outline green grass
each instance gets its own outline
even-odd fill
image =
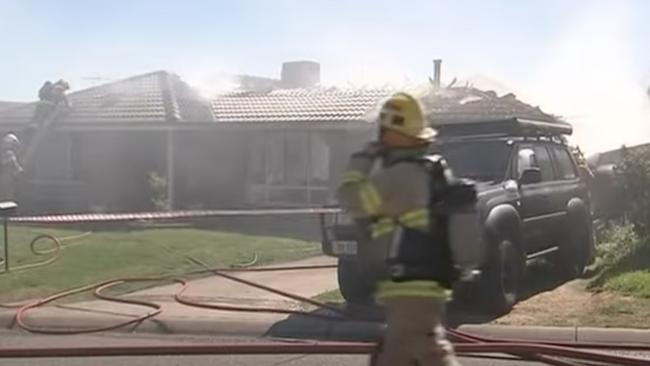
[[[620,293],[627,295],[649,299],[650,299],[650,271],[647,270],[643,271],[639,271],[625,272],[607,279],[603,285],[603,289]]]
[[[635,234],[631,225],[625,226],[615,226],[603,233],[602,241],[598,244],[595,271],[596,275],[589,284],[589,288],[595,290],[624,290],[623,293],[634,296],[637,291],[632,289],[642,290],[646,281],[650,276],[643,273],[650,267],[650,240],[646,238],[640,238]],[[647,297],[643,295],[639,297]]]
[[[589,288],[593,290],[614,290],[628,295],[646,298],[650,297],[650,274],[647,269],[650,268],[650,241],[646,240],[638,240],[626,254],[621,256],[614,261],[603,266],[598,274],[590,283]]]
[[[265,264],[296,260],[320,254],[320,248],[317,244],[299,240],[273,237],[255,236],[206,230],[158,228],[129,231],[101,231],[73,240],[63,242],[64,248],[59,259],[54,263],[35,269],[0,274],[0,300],[5,302],[39,296],[97,281],[121,277],[148,276],[181,273],[201,268],[182,256],[189,255],[200,259],[211,266],[228,266],[248,262],[257,255],[259,264]],[[15,267],[45,259],[34,256],[29,249],[29,242],[38,234],[49,234],[61,238],[83,234],[75,230],[14,227],[10,229],[10,264]],[[45,249],[49,243],[43,242],[38,246]]]
[[[582,326],[605,327],[635,328],[642,329],[650,329],[650,299],[632,297],[612,296],[614,297],[602,299],[598,304],[594,304],[591,308],[580,312],[572,320],[578,325]]]

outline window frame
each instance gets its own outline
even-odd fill
[[[551,144],[547,149],[551,151],[552,159],[554,160],[554,164],[556,168],[556,180],[569,181],[579,179],[579,172],[573,156],[566,145],[556,144]],[[569,178],[564,177],[564,174],[561,162],[557,152],[560,151],[565,154],[569,162],[573,173],[573,177]]]
[[[317,154],[314,147],[317,135],[308,130],[293,130],[285,129],[280,131],[267,131],[254,139],[254,142],[249,151],[252,155],[248,157],[247,187],[246,200],[252,205],[264,205],[302,206],[306,204],[310,205],[316,203],[321,204],[326,203],[319,196],[329,197],[330,193],[329,181],[331,180],[331,166],[332,152],[328,144],[325,182],[319,182],[318,178],[314,177],[314,159]],[[304,182],[290,182],[290,180],[299,176],[291,177],[289,170],[295,166],[289,162],[289,145],[292,139],[295,146],[301,145],[304,162],[303,170]],[[279,182],[273,179],[270,159],[272,149],[278,149],[282,151],[279,157],[279,170],[281,176]],[[301,199],[295,199],[273,198],[277,194],[285,194],[291,191],[300,193]],[[260,153],[264,154],[259,162],[262,166],[254,167],[252,156]],[[261,175],[257,176],[256,168],[261,168]]]
[[[521,177],[519,162],[519,154],[521,150],[528,149],[532,150],[535,155],[537,162],[537,167],[541,170],[542,169],[537,158],[538,152],[537,154],[536,148],[540,148],[545,150],[548,156],[550,164],[551,170],[551,179],[544,179],[539,183],[546,183],[553,182],[558,180],[558,174],[556,165],[552,151],[548,148],[547,143],[540,141],[523,141],[517,144],[516,149],[513,156],[513,163],[512,163],[514,167],[512,175],[514,179],[518,181]]]

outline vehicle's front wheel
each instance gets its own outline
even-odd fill
[[[480,285],[483,291],[483,299],[485,303],[480,305],[480,307],[492,313],[500,314],[508,312],[517,302],[525,271],[525,262],[524,255],[519,247],[509,239],[502,239],[491,250],[489,263],[484,272]]]
[[[340,291],[344,299],[350,304],[365,305],[371,305],[374,301],[374,286],[362,275],[357,262],[353,260],[339,259],[337,268],[338,282]]]

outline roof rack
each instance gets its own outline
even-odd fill
[[[554,136],[571,135],[573,131],[571,125],[565,122],[550,122],[516,118],[511,118],[507,119],[470,122],[448,123],[435,126],[441,137],[452,137],[471,136],[494,137],[521,136],[539,137],[540,136]]]

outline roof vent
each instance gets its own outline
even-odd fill
[[[281,82],[284,88],[307,88],[314,87],[320,83],[320,65],[318,62],[308,61],[294,61],[282,63]]]

